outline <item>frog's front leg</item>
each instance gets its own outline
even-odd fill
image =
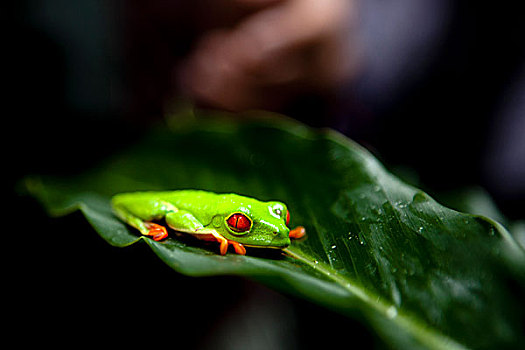
[[[220,251],[221,255],[225,255],[227,252],[229,244],[233,246],[236,253],[240,255],[244,255],[246,254],[246,250],[244,246],[240,243],[236,242],[237,241],[228,240],[218,233],[214,232],[215,233],[211,233],[216,240],[220,243]]]
[[[166,215],[166,223],[174,230],[190,234],[199,239],[207,241],[217,241],[220,245],[220,251],[221,255],[225,255],[227,252],[229,244],[233,246],[237,254],[244,255],[246,254],[246,250],[242,244],[234,241],[228,240],[212,228],[205,227],[190,213],[180,209],[178,212],[171,212]]]

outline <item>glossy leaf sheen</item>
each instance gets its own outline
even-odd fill
[[[27,181],[28,189],[41,200],[51,213],[60,215],[79,208],[100,235],[112,245],[123,247],[141,241],[147,243],[158,257],[175,270],[191,276],[236,275],[249,277],[276,289],[305,298],[348,315],[362,317],[385,340],[395,347],[447,348],[512,346],[523,340],[518,318],[524,316],[514,303],[524,304],[508,292],[503,279],[509,265],[516,267],[513,271],[522,272],[523,253],[502,226],[486,218],[457,212],[440,205],[423,192],[402,182],[391,174],[366,150],[334,131],[314,131],[294,121],[273,120],[241,122],[208,122],[178,131],[157,131],[131,149],[111,159],[84,176],[71,179],[33,178]],[[240,256],[231,252],[225,256],[218,255],[218,245],[173,236],[160,243],[138,236],[136,232],[116,219],[109,206],[110,196],[117,192],[144,190],[170,190],[195,188],[221,192],[233,192],[266,200],[283,200],[293,212],[291,226],[304,225],[308,237],[293,243],[284,256],[261,256],[260,251],[248,250],[248,256]]]

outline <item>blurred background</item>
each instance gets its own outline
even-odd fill
[[[27,173],[75,174],[92,165],[105,156],[134,142],[152,122],[159,121],[183,100],[201,107],[239,112],[260,109],[283,113],[315,127],[334,127],[368,148],[391,169],[409,169],[409,178],[434,195],[474,185],[486,188],[508,219],[524,218],[525,202],[525,22],[518,1],[495,3],[461,0],[241,0],[151,1],[38,0],[7,2],[1,14],[4,37],[2,44],[5,122],[4,151],[10,188]],[[89,244],[76,237],[76,243],[87,246],[77,257],[70,257],[85,275],[73,274],[59,256],[49,261],[48,256],[62,251],[42,237],[33,239],[43,247],[35,257],[45,262],[27,287],[45,286],[47,282],[70,287],[67,298],[86,289],[96,308],[80,307],[80,313],[108,313],[114,305],[98,288],[127,295],[124,300],[134,305],[136,294],[126,294],[130,288],[146,293],[146,286],[168,289],[174,304],[190,299],[199,318],[187,310],[174,324],[204,347],[230,338],[229,349],[241,335],[252,334],[239,324],[262,324],[251,331],[265,329],[280,348],[294,348],[313,340],[312,327],[305,318],[312,312],[324,313],[311,305],[284,297],[245,281],[221,280],[229,307],[214,311],[202,305],[202,292],[217,281],[195,281],[170,273],[174,281],[161,286],[150,274],[161,277],[166,271],[151,259],[134,270],[125,268],[135,259],[95,240]],[[337,319],[324,325],[326,332],[337,324],[370,342],[361,326]],[[54,307],[41,305],[49,300],[56,303],[62,300],[53,289],[33,305],[41,313],[51,313]],[[38,206],[18,198],[15,218],[24,220],[28,212],[38,212]],[[67,223],[50,223],[43,213],[34,218],[48,229],[67,231]],[[153,311],[144,322],[154,332],[162,332],[168,326],[153,325],[160,314]],[[103,252],[92,266],[91,248]],[[77,319],[80,315],[63,311],[63,317]],[[204,330],[187,324],[199,324],[206,318]],[[232,297],[232,290],[241,292],[242,298]],[[147,313],[145,306],[137,306],[142,313]],[[126,256],[117,262],[114,254]],[[125,307],[115,312],[130,313]],[[114,316],[117,323],[126,318]],[[325,317],[339,317],[327,312]]]
[[[162,118],[176,100],[185,99],[200,106],[235,111],[263,109],[284,113],[314,126],[328,126],[338,129],[369,148],[388,165],[406,165],[417,173],[421,183],[436,191],[453,189],[466,184],[479,184],[488,189],[508,216],[514,217],[522,214],[525,192],[525,56],[524,22],[516,1],[503,4],[479,4],[475,1],[425,0],[377,1],[336,0],[278,0],[112,1],[81,0],[73,2],[54,0],[12,1],[2,13],[4,32],[4,80],[7,84],[7,105],[12,107],[7,123],[15,123],[10,130],[21,133],[29,151],[14,157],[18,169],[57,169],[48,162],[64,163],[62,144],[72,143],[79,149],[97,133],[97,146],[91,143],[88,154],[104,151],[104,142],[122,143],[133,139],[133,129],[154,119]]]

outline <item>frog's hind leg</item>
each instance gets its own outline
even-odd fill
[[[178,210],[174,206],[166,202],[159,201],[143,202],[143,201],[135,203],[132,201],[119,201],[117,198],[112,204],[114,213],[122,220],[138,230],[143,235],[152,237],[156,242],[165,239],[168,235],[167,229],[163,226],[150,221],[160,219],[170,212]]]
[[[168,235],[166,228],[164,226],[148,221],[142,219],[134,215],[127,210],[121,207],[115,207],[114,211],[116,215],[131,226],[139,230],[142,235],[148,236],[152,237],[155,241],[159,241],[165,239]]]
[[[144,222],[144,225],[148,231],[145,233],[140,232],[144,235],[152,237],[154,241],[160,241],[168,237],[168,233],[166,228],[163,226],[155,223],[149,222]]]

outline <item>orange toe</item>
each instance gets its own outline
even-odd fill
[[[305,233],[305,228],[301,226],[298,226],[290,231],[289,233],[289,237],[295,239],[299,239],[305,236],[306,232]]]
[[[226,240],[222,241],[221,240],[220,247],[220,254],[222,255],[226,255],[228,248],[228,241]]]
[[[153,223],[146,223],[146,227],[149,231],[146,235],[151,237],[156,241],[160,241],[168,237],[167,229],[163,226]]]
[[[245,247],[241,244],[237,242],[231,241],[229,241],[229,244],[233,245],[234,248],[236,253],[240,255],[246,255],[246,251]]]

